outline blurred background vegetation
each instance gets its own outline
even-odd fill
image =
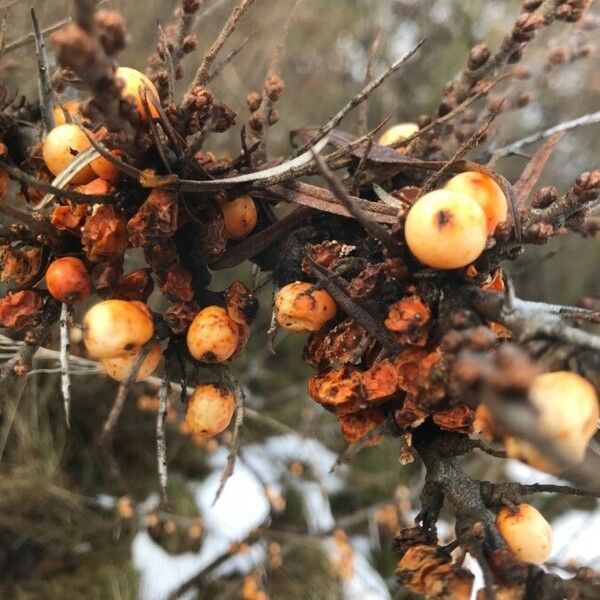
[[[64,427],[58,375],[39,371],[12,385],[0,428],[0,596],[4,598],[136,598],[139,580],[132,563],[131,545],[138,528],[101,498],[128,496],[140,504],[158,489],[155,464],[155,412],[138,410],[139,396],[155,390],[142,384],[133,393],[117,428],[114,443],[114,465],[96,453],[93,439],[113,400],[117,386],[100,376],[74,377],[72,426]],[[417,57],[372,96],[369,105],[369,125],[373,127],[388,117],[393,121],[415,120],[418,115],[435,113],[442,86],[463,68],[467,49],[483,39],[495,48],[520,11],[518,0],[467,2],[460,0],[302,0],[294,13],[281,70],[287,89],[278,105],[282,120],[270,131],[270,155],[289,153],[289,129],[326,122],[362,85],[369,48],[377,34],[382,40],[372,71],[378,73],[422,38],[427,42]],[[550,49],[579,44],[597,32],[585,33],[557,23],[533,42],[523,62],[532,69],[533,77],[517,83],[519,93],[531,93],[532,100],[524,110],[501,113],[494,126],[493,144],[498,146],[555,123],[600,109],[600,76],[597,57],[543,71]],[[248,349],[235,368],[249,392],[251,408],[321,442],[336,453],[345,448],[333,418],[306,399],[305,382],[310,370],[300,362],[302,338],[280,335],[274,357],[265,347],[271,291],[262,292],[262,309]],[[251,41],[213,84],[214,93],[238,113],[238,125],[226,134],[211,137],[205,148],[216,153],[237,153],[240,127],[248,117],[244,98],[252,90],[260,89],[274,48],[293,4],[293,0],[257,0],[228,47],[251,35]],[[582,296],[598,293],[600,242],[568,236],[529,252],[511,267],[520,296],[553,302],[577,303]],[[419,468],[399,465],[399,441],[386,441],[378,447],[360,453],[345,476],[345,486],[329,497],[334,515],[340,519],[364,508],[401,497],[406,504],[418,489]],[[314,544],[290,543],[282,567],[269,572],[267,590],[273,598],[338,598],[341,593],[340,581]],[[208,460],[215,446],[196,444],[171,422],[168,435],[172,512],[191,519],[199,515],[186,482],[201,482],[209,471]],[[113,0],[106,5],[124,12],[131,41],[120,59],[121,64],[142,69],[157,40],[157,22],[168,23],[177,2]],[[598,167],[600,125],[568,132],[547,167],[541,183],[566,189],[580,172]],[[196,28],[199,40],[198,51],[185,59],[181,91],[232,8],[233,1],[207,0]],[[13,92],[35,98],[35,55],[30,45],[2,58],[2,75]],[[30,31],[29,2],[5,1],[0,6],[9,42]],[[381,545],[371,553],[372,562],[393,589],[393,558],[388,548],[393,534],[380,524]],[[33,1],[43,27],[69,15],[67,0]],[[276,521],[300,532],[307,528],[299,500],[289,490],[284,511]],[[200,595],[205,598],[240,597],[240,579],[232,576],[213,583]],[[243,444],[259,443],[275,432],[267,422],[248,419],[243,435]],[[235,277],[250,283],[250,267],[217,273],[213,289],[221,289]],[[496,168],[514,180],[527,160],[513,157],[502,160]],[[471,468],[490,477],[499,476],[497,463],[473,459]],[[188,543],[159,540],[173,554],[194,550]],[[348,131],[356,131],[355,112],[342,124]],[[369,533],[369,520],[356,523],[355,531]],[[553,508],[558,513],[566,508],[558,502]],[[291,475],[299,468],[290,462]]]

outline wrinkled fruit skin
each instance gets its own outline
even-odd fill
[[[484,250],[487,239],[487,227],[485,213],[478,203],[470,197],[445,190],[437,190],[423,196],[413,205],[408,214],[405,225],[405,234],[407,245],[414,256],[425,265],[438,269],[454,269],[466,266],[475,260]]]
[[[486,216],[487,230],[489,235],[493,234],[498,224],[505,222],[507,218],[508,210],[508,202],[500,186],[492,179],[486,175],[478,172],[469,171],[461,173],[449,180],[444,189],[469,196],[475,200],[482,208]]]
[[[145,305],[139,302],[113,299],[100,302],[89,309],[83,320],[84,330],[84,342],[89,353],[93,358],[104,359],[117,357],[130,353],[150,340],[154,332],[153,322],[149,312]]]
[[[218,202],[223,216],[227,236],[231,239],[239,239],[244,237],[250,233],[256,226],[258,217],[255,202],[250,196],[243,195],[231,200],[223,200]]]
[[[415,123],[408,122],[406,123],[399,123],[386,130],[379,139],[378,144],[385,146],[392,146],[415,134],[419,130],[419,126]]]
[[[552,549],[553,535],[551,526],[541,514],[531,505],[523,503],[516,506],[514,512],[512,507],[503,507],[498,513],[496,519],[496,525],[501,535],[506,542],[509,549],[522,561],[540,565],[550,556]]]
[[[229,424],[233,416],[235,405],[234,395],[229,389],[213,384],[203,384],[196,387],[188,401],[185,422],[191,433],[209,437],[221,433]]]
[[[600,411],[597,395],[592,384],[578,374],[567,371],[556,371],[537,376],[531,384],[528,395],[530,401],[539,413],[537,425],[540,434],[552,440],[561,451],[575,462],[583,461],[589,441],[596,432]],[[510,457],[519,459],[542,471],[558,475],[563,469],[549,461],[531,444],[526,441],[508,437],[505,441],[505,447]]]
[[[101,361],[106,372],[111,378],[117,381],[123,381],[128,377],[134,361],[140,350],[121,356],[105,359]],[[161,345],[157,343],[150,350],[140,366],[135,381],[138,382],[144,379],[153,373],[160,361],[162,354]]]
[[[84,264],[80,259],[73,257],[63,257],[53,261],[48,267],[46,274],[46,282],[49,293],[56,299],[62,302],[70,304],[81,301],[88,297],[91,293],[91,286],[89,274]]]
[[[146,120],[146,112],[144,107],[143,96],[145,88],[148,88],[151,92],[148,97],[148,102],[152,119],[158,118],[158,111],[155,107],[152,99],[152,95],[157,98],[159,97],[156,88],[149,78],[135,69],[127,67],[118,67],[114,76],[123,83],[123,88],[120,96],[125,99],[129,98],[133,98],[137,112],[142,120]]]
[[[318,290],[308,291],[313,287],[311,283],[296,282],[284,286],[275,296],[275,313],[278,324],[285,329],[298,333],[314,332],[319,330],[329,321],[335,317],[337,310],[337,305],[329,293],[324,290]]]
[[[47,136],[43,143],[42,152],[45,164],[52,174],[57,175],[75,159],[76,155],[89,147],[90,143],[85,134],[76,124],[63,124],[52,129]],[[71,183],[78,184],[88,183],[95,178],[95,172],[87,165],[71,178]]]
[[[218,306],[210,306],[201,310],[196,316],[190,325],[187,335],[187,344],[190,354],[198,361],[209,363],[221,363],[227,361],[236,351],[239,341],[239,327],[228,315],[226,309]]]

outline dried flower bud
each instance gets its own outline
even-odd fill
[[[235,125],[236,117],[236,113],[223,103],[214,103],[211,114],[211,129],[216,132],[222,132],[226,131],[231,127]]]
[[[192,52],[196,49],[197,45],[197,36],[193,34],[185,36],[182,42],[181,49],[183,54],[188,54]]]
[[[264,127],[264,123],[263,118],[261,113],[258,110],[251,114],[249,121],[249,125],[253,131],[258,132],[262,131]]]
[[[110,56],[119,52],[126,46],[126,26],[124,18],[118,11],[110,10],[99,10],[95,16],[96,25],[99,31],[99,39],[106,54]]]
[[[522,8],[526,11],[531,12],[537,9],[542,4],[542,0],[523,0]]]
[[[490,51],[488,46],[484,43],[480,43],[475,46],[470,50],[468,58],[468,69],[473,71],[480,68],[486,63],[490,56]]]
[[[92,286],[96,293],[102,297],[112,296],[117,285],[122,275],[122,261],[117,261],[113,262],[102,262],[95,265],[90,272],[90,278]]]
[[[285,84],[283,80],[280,76],[276,75],[270,75],[265,82],[264,90],[266,94],[272,102],[276,102],[283,92],[285,88]]]
[[[258,110],[262,103],[263,98],[261,92],[252,92],[247,95],[246,100],[248,107],[250,112],[254,112]]]
[[[558,199],[558,192],[556,188],[552,186],[544,187],[537,191],[533,198],[532,203],[532,207],[537,208],[545,208],[554,202]]]

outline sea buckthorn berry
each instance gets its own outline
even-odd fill
[[[254,201],[249,195],[243,195],[230,200],[219,200],[219,204],[223,217],[226,231],[229,238],[236,239],[242,238],[248,234],[255,228],[257,221],[257,209]]]
[[[97,176],[108,182],[113,183],[117,181],[120,177],[121,173],[120,169],[108,160],[101,156],[90,163],[91,168]],[[110,154],[116,157],[120,158],[124,156],[123,152],[114,148],[110,153]]]
[[[102,359],[118,357],[131,352],[140,347],[150,340],[154,332],[153,322],[149,310],[143,303],[116,299],[101,301],[89,309],[84,318],[84,342],[90,355],[96,358]]]
[[[407,122],[409,123],[399,123],[386,130],[379,139],[378,144],[385,146],[392,146],[401,142],[419,131],[419,127],[417,123]]]
[[[76,155],[89,147],[90,143],[85,134],[78,125],[72,124],[62,124],[52,129],[47,136],[43,143],[42,152],[45,164],[52,174],[57,175],[62,171],[75,159]],[[78,184],[89,183],[96,175],[89,165],[84,167],[71,178],[71,183]]]
[[[296,282],[287,285],[278,291],[275,298],[275,313],[276,319],[280,326],[288,330],[299,333],[304,333],[318,331],[329,321],[335,317],[337,310],[337,306],[334,300],[327,291],[318,289],[311,291],[313,284],[302,282]]]
[[[208,437],[221,433],[230,423],[234,413],[235,401],[233,393],[227,388],[213,384],[203,384],[197,386],[188,401],[185,422],[191,433]]]
[[[538,412],[537,425],[539,433],[553,442],[561,452],[575,462],[583,460],[589,442],[596,431],[600,413],[597,395],[592,384],[578,374],[567,371],[559,371],[542,374],[536,377],[529,388],[528,398]],[[549,461],[528,441],[508,437],[505,441],[506,452],[513,458],[517,458],[540,470],[555,474],[560,473],[563,469]]]
[[[492,235],[498,224],[506,221],[508,212],[508,203],[506,197],[498,184],[491,178],[484,174],[472,171],[460,173],[448,181],[444,189],[463,194],[471,197],[480,205],[486,216],[487,228],[488,234]]]
[[[80,259],[73,257],[63,257],[53,261],[48,267],[46,274],[46,282],[49,293],[56,299],[62,302],[71,304],[86,299],[91,293],[91,286],[89,274],[84,263]]]
[[[141,349],[121,356],[105,359],[101,361],[106,373],[112,378],[118,381],[123,381],[128,377],[134,362]],[[162,354],[160,344],[156,343],[150,350],[140,365],[135,381],[138,382],[151,375],[159,364]]]
[[[57,126],[67,123],[67,120],[65,116],[65,112],[72,117],[73,116],[81,117],[80,110],[80,106],[79,101],[71,99],[72,100],[66,100],[60,103],[60,106],[55,106],[52,110],[53,117],[54,121],[54,125]]]
[[[551,555],[553,540],[553,534],[551,526],[536,508],[528,504],[522,503],[512,507],[505,506],[498,511],[496,519],[496,526],[511,552],[519,559],[525,562],[537,564],[541,564]]]
[[[486,218],[483,210],[477,202],[468,196],[447,190],[436,190],[421,197],[410,209],[405,224],[405,238],[411,252],[425,265],[439,269],[454,269],[466,266],[477,258],[484,250],[487,238]]]
[[[236,351],[239,340],[239,327],[228,315],[226,309],[219,306],[210,306],[201,310],[196,316],[190,325],[187,335],[187,344],[190,354],[196,359],[202,362],[213,363],[219,363],[227,361]]]
[[[159,113],[155,106],[153,98],[159,98],[158,93],[155,86],[146,75],[132,68],[126,67],[118,67],[115,74],[116,79],[121,81],[123,86],[121,93],[121,97],[125,99],[129,98],[133,98],[137,112],[142,120],[146,120],[146,112],[143,99],[145,90],[149,88],[148,101],[151,116],[153,119],[158,117]]]

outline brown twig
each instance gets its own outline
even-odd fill
[[[155,340],[151,339],[140,350],[133,361],[129,372],[127,376],[120,384],[113,405],[105,422],[102,428],[99,440],[99,446],[104,446],[110,439],[114,428],[122,412],[129,391],[136,379],[140,367],[155,343]]]
[[[387,230],[377,222],[371,219],[369,215],[363,211],[355,201],[342,186],[329,169],[323,160],[318,155],[314,154],[314,159],[321,173],[331,190],[346,209],[365,229],[368,233],[380,242],[390,256],[394,256],[398,251],[398,245]]]
[[[320,127],[314,137],[301,147],[296,150],[295,155],[301,154],[326,136],[331,131],[336,128],[345,116],[356,107],[363,103],[375,89],[376,89],[405,64],[421,47],[426,40],[420,40],[415,47],[402,57],[396,61],[383,73],[369,83],[357,94],[335,115],[324,125]]]
[[[168,506],[167,486],[168,480],[167,455],[166,435],[165,426],[167,416],[168,400],[171,388],[171,382],[166,368],[165,373],[161,382],[158,396],[159,402],[156,425],[156,438],[157,468],[159,480],[161,496],[161,501],[163,505]]]
[[[219,34],[205,55],[188,89],[188,92],[196,86],[205,85],[210,75],[211,68],[218,54],[234,31],[236,30],[240,20],[256,0],[241,0],[240,4],[235,7],[226,22]]]
[[[219,498],[228,480],[234,472],[235,464],[241,441],[241,433],[244,420],[246,399],[245,394],[240,384],[224,365],[212,367],[218,375],[222,384],[226,386],[233,394],[235,399],[235,419],[234,423],[231,443],[225,467],[222,473],[218,488],[213,501],[213,507]]]
[[[31,17],[33,25],[38,71],[38,87],[40,102],[40,110],[43,127],[46,134],[54,127],[53,106],[54,104],[49,73],[49,67],[45,41],[41,32],[34,8],[32,6],[31,11]]]

